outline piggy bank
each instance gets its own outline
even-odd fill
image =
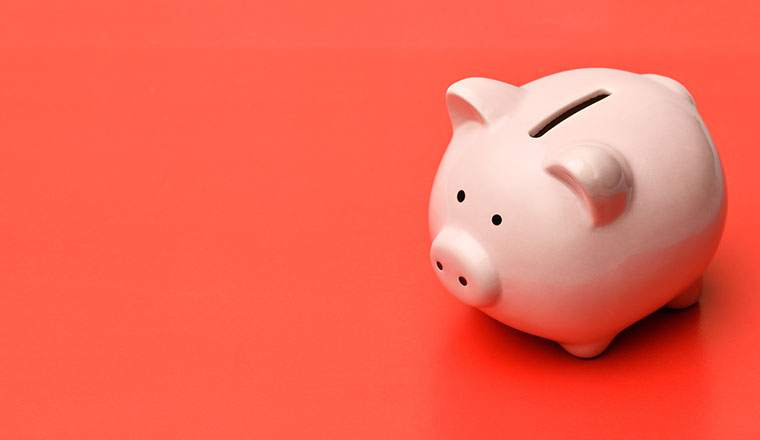
[[[719,243],[726,217],[726,188],[719,157],[689,92],[679,83],[664,76],[595,68],[568,71],[547,76],[519,87],[486,78],[468,78],[451,85],[445,95],[454,133],[435,176],[429,206],[429,222],[432,240],[430,259],[435,273],[448,291],[461,301],[518,330],[558,342],[568,353],[585,359],[601,354],[620,331],[664,306],[671,308],[690,307],[700,299],[703,273]]]

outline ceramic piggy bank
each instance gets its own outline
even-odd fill
[[[452,85],[445,94],[454,133],[437,171],[430,198],[431,263],[441,282],[455,297],[513,328],[558,342],[569,353],[586,359],[601,354],[621,330],[662,307],[684,308],[697,302],[701,293],[702,274],[718,246],[726,215],[726,187],[718,155],[688,91],[680,83],[663,76],[606,69],[581,69],[554,74],[518,87],[486,78],[467,78]]]

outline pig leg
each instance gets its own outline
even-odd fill
[[[576,344],[560,343],[561,346],[569,353],[574,356],[581,358],[592,358],[597,356],[604,352],[610,344],[616,335],[611,336],[591,343],[583,344]]]
[[[673,309],[680,309],[692,306],[698,302],[702,291],[702,278],[701,276],[682,291],[673,299],[664,306]]]

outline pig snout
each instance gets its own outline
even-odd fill
[[[431,247],[431,260],[434,270],[444,285],[451,292],[459,299],[467,304],[477,307],[486,306],[495,302],[499,294],[499,278],[491,259],[486,251],[475,238],[466,232],[455,228],[444,228],[435,238]]]

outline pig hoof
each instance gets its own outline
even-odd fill
[[[689,307],[697,303],[699,300],[702,290],[702,277],[699,277],[696,281],[691,284],[685,289],[678,294],[675,298],[665,305],[665,307],[673,309],[681,309]]]
[[[614,338],[614,336],[612,337],[597,341],[593,343],[583,344],[571,344],[559,343],[570,354],[577,357],[587,359],[596,357],[603,353],[608,347]]]

